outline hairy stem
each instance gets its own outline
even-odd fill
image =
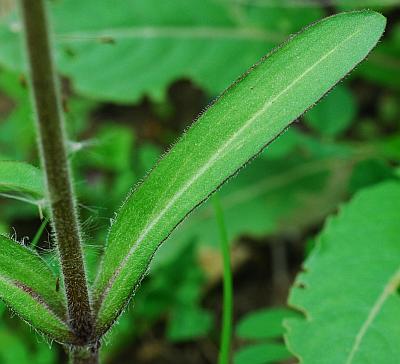
[[[69,354],[69,364],[99,364],[98,347],[79,347],[71,350]]]
[[[50,206],[53,229],[60,257],[68,307],[69,320],[71,328],[83,344],[91,339],[93,328],[93,323],[82,251],[78,219],[72,186],[70,169],[67,157],[63,116],[61,111],[59,89],[52,57],[45,3],[45,0],[20,0],[20,5],[23,21],[25,42],[27,50],[31,84],[36,115],[40,155],[46,178],[48,202]]]
[[[223,311],[222,324],[220,348],[218,363],[221,364],[229,364],[230,360],[231,347],[232,329],[233,299],[233,289],[231,268],[229,243],[227,233],[222,207],[217,193],[213,197],[213,203],[220,235],[221,247],[223,259]]]

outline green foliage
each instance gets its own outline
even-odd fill
[[[199,307],[180,307],[178,305],[172,314],[170,323],[168,327],[167,336],[168,339],[174,342],[192,340],[204,336],[208,334],[213,324],[213,318],[210,312]]]
[[[22,339],[20,333],[15,333],[11,331],[4,326],[0,326],[0,340],[1,344],[0,349],[0,359],[2,364],[52,364],[56,362],[56,353],[50,349],[48,345],[45,343],[30,342]]]
[[[400,52],[400,44],[399,40],[400,36],[400,27],[398,23],[386,40],[380,44],[371,56],[366,64],[360,66],[359,73],[365,78],[372,81],[397,90],[400,90],[400,84],[398,75],[400,68],[399,64]]]
[[[113,326],[112,330],[107,335],[107,340],[109,344],[102,347],[102,356],[105,361],[118,351],[129,345],[140,335],[145,335],[154,323],[162,317],[167,317],[165,332],[165,337],[169,340],[177,343],[191,341],[208,335],[214,326],[214,318],[212,313],[202,307],[201,303],[204,287],[207,282],[204,273],[197,263],[197,251],[195,243],[185,247],[183,251],[179,252],[170,263],[158,268],[150,278],[144,280],[134,299],[133,305],[134,309],[129,310],[118,320],[118,324]]]
[[[0,69],[0,86],[1,92],[7,96],[8,100],[8,104],[5,108],[4,113],[1,117],[0,128],[0,160],[29,160],[34,147],[35,139],[34,124],[31,116],[32,112],[26,87],[21,79],[15,72],[10,72]]]
[[[194,83],[209,95],[215,95],[267,51],[307,23],[323,16],[324,9],[275,0],[209,0],[197,2],[152,0],[144,2],[129,0],[118,7],[110,0],[79,3],[75,0],[50,1],[55,32],[56,57],[62,80],[68,136],[72,139],[68,143],[80,205],[89,281],[93,282],[106,232],[106,222],[128,189],[148,173],[158,160],[165,146],[153,144],[169,142],[184,125],[188,116],[174,115],[178,105],[186,114],[188,105],[175,104],[175,86],[166,92],[171,83],[184,78]],[[308,251],[314,247],[314,233],[327,214],[335,210],[339,202],[356,192],[400,175],[393,167],[400,160],[398,93],[380,86],[398,89],[399,29],[392,11],[386,7],[392,21],[387,36],[347,82],[334,89],[303,117],[309,128],[293,128],[271,146],[219,192],[224,209],[230,244],[244,235],[261,243],[279,235],[290,241],[309,237]],[[200,264],[211,271],[216,264],[204,260],[205,245],[218,243],[214,212],[208,202],[194,212],[157,253],[149,274],[134,298],[134,305],[105,338],[101,353],[105,362],[113,362],[135,340],[157,323],[157,329],[165,326],[165,339],[174,343],[191,341],[210,335],[215,340],[213,314],[201,305],[208,285]],[[257,70],[232,89],[240,89],[249,80],[265,74],[255,89],[245,86],[233,112],[221,110],[224,97],[205,115],[217,125],[198,120],[212,137],[205,141],[191,137],[192,130],[182,138],[194,141],[193,145],[184,144],[186,159],[176,153],[177,164],[172,163],[170,155],[150,175],[150,188],[147,180],[137,186],[123,210],[126,216],[118,215],[108,242],[109,278],[114,272],[113,259],[120,263],[149,220],[155,217],[187,179],[187,164],[198,161],[217,144],[218,137],[224,142],[239,123],[230,126],[233,114],[235,120],[270,97],[290,77],[294,61],[306,63],[309,56],[301,54],[297,59],[287,52],[287,63],[278,60],[286,76],[269,81],[271,74]],[[0,62],[5,68],[0,70],[0,160],[38,170],[26,164],[7,160],[25,160],[38,166],[32,117],[18,44],[19,23],[15,15],[0,19]],[[99,312],[103,333],[113,319],[112,310],[121,308],[139,282],[158,244],[199,200],[192,199],[200,189],[204,198],[245,160],[241,149],[227,152],[225,163],[194,192],[182,195],[157,228],[135,250],[125,272],[126,280],[116,287],[119,303]],[[234,363],[266,363],[289,359],[291,355],[281,341],[281,320],[286,312],[263,311],[249,315],[237,327],[238,348]],[[21,327],[0,326],[0,362],[52,363],[57,360],[55,352],[27,334],[28,342],[20,335]],[[9,233],[11,228],[30,237],[40,251],[46,246],[45,239],[32,239],[38,225],[37,208],[11,200],[1,200],[0,233]],[[43,198],[43,185],[40,195],[29,190],[32,180],[25,169],[16,177],[0,167],[0,179],[11,176],[15,187],[3,192],[36,203]],[[275,123],[272,113],[279,119],[297,103],[279,102],[259,120]],[[41,256],[53,266],[49,286],[52,291],[61,268],[53,253]],[[251,134],[266,143],[274,133],[255,124]],[[358,1],[336,0],[331,7],[351,9],[359,6]],[[324,83],[329,77],[331,64],[337,69],[339,62],[333,61],[320,68]],[[122,106],[97,102],[132,103],[147,95],[152,99],[137,105]],[[344,57],[360,49],[362,41],[337,53]],[[296,90],[299,100],[312,92]],[[358,30],[352,25],[343,27],[342,32]],[[91,97],[90,101],[75,95],[70,91]],[[247,152],[255,146],[243,140]],[[138,193],[147,198],[138,204]],[[32,225],[27,233],[20,225]],[[115,292],[111,292],[109,302],[114,303]],[[115,234],[119,224],[122,234]]]
[[[273,343],[269,343],[267,344],[255,344],[244,348],[239,350],[235,355],[234,360],[234,364],[245,364],[249,363],[256,364],[270,364],[286,360],[291,358],[291,355],[288,351],[283,344]]]
[[[349,183],[349,190],[353,193],[366,187],[371,186],[378,183],[388,179],[395,179],[395,174],[388,164],[381,160],[377,159],[368,159],[358,163],[354,168]]]
[[[176,287],[175,292],[164,295],[167,301],[169,308],[169,314],[166,335],[168,339],[174,342],[183,342],[206,336],[213,327],[214,321],[212,314],[207,310],[201,307],[201,288],[205,281],[204,274],[196,264],[195,257],[195,248],[193,245],[187,247],[183,253],[173,264],[157,272],[158,275],[163,274],[169,276],[163,279],[164,284],[159,281],[159,291],[162,286],[162,290],[166,292],[171,286]],[[165,280],[170,281],[169,285]]]
[[[346,130],[352,123],[356,114],[356,103],[350,91],[345,86],[339,85],[325,98],[312,109],[305,114],[305,120],[308,125],[323,135],[331,136],[335,136]]]
[[[240,320],[236,328],[236,335],[241,338],[246,339],[267,339],[280,337],[285,333],[282,324],[284,318],[297,317],[296,313],[291,310],[283,308],[274,308],[272,309],[263,309],[249,313]]]
[[[340,145],[324,144],[301,133],[293,127],[271,145],[255,160],[218,192],[223,205],[229,241],[233,241],[244,235],[260,238],[290,231],[300,231],[314,225],[336,208],[337,204],[346,196],[353,163],[357,158],[357,150],[348,145]],[[211,204],[207,202],[191,214],[190,218],[173,234],[169,242],[160,248],[161,254],[156,255],[153,265],[163,264],[173,258],[179,250],[194,240],[203,245],[218,247],[217,230],[214,211]]]
[[[398,222],[400,207],[400,184],[395,182],[386,182],[359,192],[346,206],[342,207],[338,215],[330,219],[318,239],[316,247],[304,265],[304,271],[298,275],[290,295],[289,304],[302,312],[305,317],[286,320],[288,348],[305,364],[318,362],[322,364],[329,363],[397,363],[400,356],[399,346],[400,328],[398,317],[400,317],[400,301],[397,291],[400,282],[399,247],[400,226]],[[336,345],[331,345],[333,337]]]
[[[365,57],[380,37],[385,26],[385,18],[376,13],[367,11],[336,15],[326,19],[303,31],[261,62],[223,94],[219,100],[201,116],[193,126],[161,161],[144,182],[127,199],[119,211],[110,230],[103,260],[94,288],[95,306],[98,313],[97,327],[100,333],[105,332],[118,316],[146,272],[149,262],[160,244],[183,219],[189,212],[203,201],[221,184],[276,137],[295,119],[321,97]]]
[[[272,363],[281,360],[290,359],[292,356],[282,343],[276,340],[281,339],[284,333],[283,323],[283,319],[291,317],[297,317],[296,313],[288,309],[282,308],[275,308],[271,309],[264,309],[252,312],[243,317],[236,326],[236,335],[240,338],[246,340],[251,340],[252,342],[245,346],[240,348],[235,354],[234,361],[235,364],[255,363],[263,364]]]
[[[100,3],[96,0],[67,0],[52,3],[57,57],[60,70],[72,79],[75,88],[79,93],[101,100],[120,102],[134,102],[145,94],[157,100],[165,98],[167,87],[174,81],[181,78],[189,78],[212,94],[218,94],[249,66],[275,45],[303,26],[323,16],[321,9],[261,9],[245,4],[236,4],[230,1],[206,0],[199,1],[173,0],[166,2],[162,0],[125,0],[123,6],[116,6],[112,0],[105,0]],[[15,29],[15,16],[10,16],[0,28],[0,63],[18,71],[23,70],[18,38]],[[111,60],[119,60],[116,67],[110,67]],[[93,18],[86,14],[97,14]],[[228,63],[227,59],[235,60]]]
[[[4,161],[0,161],[0,192],[14,192],[23,193],[40,199],[44,197],[44,186],[42,173],[39,169],[24,162],[10,161]]]
[[[109,171],[118,173],[122,173],[130,169],[133,147],[134,146],[133,133],[128,128],[110,124],[104,125],[98,130],[94,139],[88,142],[87,151],[83,156],[82,162],[86,168],[96,168],[105,171]]]
[[[46,264],[36,253],[16,242],[0,234],[0,298],[15,312],[35,328],[52,338],[62,342],[72,342],[73,338],[66,322],[66,307],[64,295],[61,291],[56,291],[56,278]]]
[[[232,330],[233,322],[233,284],[230,249],[223,209],[218,194],[214,194],[212,202],[213,202],[216,217],[216,221],[219,229],[219,235],[221,250],[223,270],[223,304],[221,326],[220,345],[218,363],[221,364],[229,364],[231,353]]]

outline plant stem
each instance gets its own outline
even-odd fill
[[[69,354],[69,363],[72,364],[99,364],[98,347],[79,347],[71,350]]]
[[[60,257],[68,307],[69,321],[72,330],[84,345],[91,339],[93,328],[93,323],[82,251],[79,226],[72,185],[70,168],[67,157],[63,115],[61,111],[59,89],[52,57],[45,2],[44,0],[20,0],[22,17],[24,26],[24,35],[28,56],[29,72],[35,110],[41,161],[46,175],[47,196],[50,207],[53,229]]]
[[[225,221],[221,204],[217,192],[213,197],[213,205],[215,210],[216,218],[220,234],[221,248],[223,259],[223,312],[222,325],[220,349],[218,364],[229,364],[230,359],[232,332],[233,299],[233,290],[232,275],[230,257],[230,250]]]
[[[46,218],[43,218],[42,222],[30,245],[31,248],[35,248],[39,242],[40,239],[49,221],[49,217],[44,217]]]

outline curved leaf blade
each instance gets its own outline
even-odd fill
[[[348,364],[380,363],[396,364],[400,355],[400,297],[396,291],[400,284],[400,226],[399,222],[400,200],[400,183],[389,182],[362,191],[333,218],[329,221],[319,238],[315,249],[304,265],[304,272],[298,275],[290,294],[289,304],[303,312],[305,317],[285,320],[284,325],[287,329],[286,340],[289,348],[300,360],[302,364],[320,363],[325,364],[343,363]]]
[[[145,273],[151,259],[160,244],[185,217],[223,183],[281,133],[294,120],[321,97],[360,62],[364,59],[382,35],[385,25],[385,18],[379,14],[369,11],[340,14],[326,19],[306,29],[265,58],[232,86],[208,109],[160,162],[147,178],[127,199],[121,208],[110,230],[103,260],[95,285],[95,297],[98,314],[98,331],[105,332],[122,310]]]
[[[25,162],[1,160],[0,163],[0,192],[19,192],[31,195],[38,198],[42,198],[44,195],[44,185],[42,173],[39,169]]]
[[[43,260],[36,253],[3,235],[0,235],[0,298],[14,311],[23,319],[30,324],[36,329],[53,339],[65,343],[74,343],[74,338],[66,323],[66,307],[65,298],[61,291],[56,291],[56,278]]]

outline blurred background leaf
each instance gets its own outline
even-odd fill
[[[234,358],[234,364],[256,363],[263,364],[274,363],[278,361],[286,360],[292,358],[292,355],[285,346],[282,340],[285,331],[283,325],[283,320],[287,318],[299,316],[295,312],[285,308],[273,308],[271,309],[264,309],[255,311],[248,314],[239,321],[236,327],[236,335],[240,338],[251,342],[239,348],[235,353]]]
[[[159,0],[138,1],[126,0],[123,6],[115,6],[113,0],[103,0],[100,8],[96,0],[82,2],[75,0],[54,1],[53,12],[57,49],[57,61],[63,74],[70,77],[75,88],[80,93],[100,100],[129,103],[137,101],[144,93],[159,102],[165,98],[167,85],[178,79],[187,77],[212,94],[219,93],[276,44],[281,42],[291,33],[323,16],[320,9],[259,8],[246,4],[213,0],[196,1],[172,0],[167,3]],[[20,25],[14,14],[10,14],[0,29],[0,63],[16,71],[22,71],[24,67],[21,57],[18,37]],[[93,18],[86,14],[97,14]]]

